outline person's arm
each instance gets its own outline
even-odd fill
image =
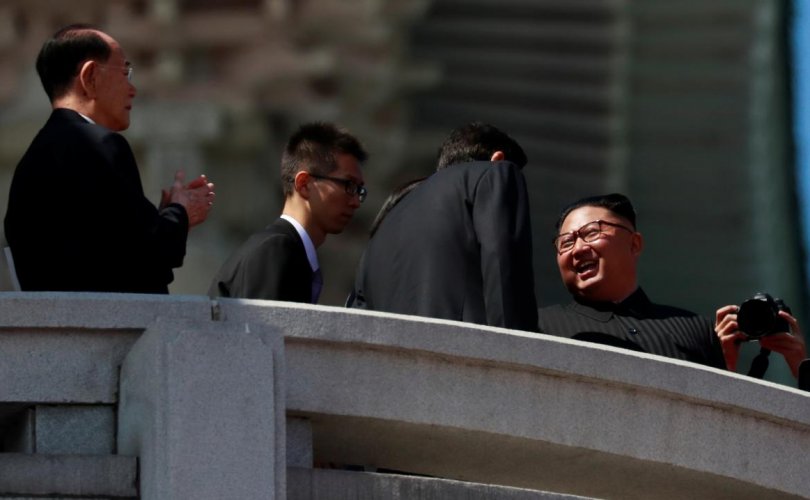
[[[174,181],[169,190],[163,190],[160,205],[160,210],[173,203],[180,205],[185,209],[188,217],[188,227],[193,227],[205,221],[212,206],[215,198],[214,184],[209,182],[205,175],[201,175],[187,185],[184,184],[185,174],[182,170],[176,172]]]
[[[184,177],[183,171],[177,171],[174,182],[170,189],[162,190],[157,219],[153,230],[155,246],[160,257],[160,261],[173,268],[181,267],[185,256],[187,234],[190,228],[201,223],[206,219],[213,204],[214,196],[214,184],[209,182],[203,174],[187,185],[183,185]]]
[[[480,178],[476,189],[473,210],[473,222],[480,247],[484,299],[488,324],[529,331],[537,331],[537,307],[535,298],[532,256],[532,243],[528,196],[524,177],[516,165],[506,162],[494,162]]]

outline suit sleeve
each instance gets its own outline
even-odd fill
[[[487,168],[477,183],[473,207],[473,222],[480,249],[484,299],[488,324],[529,331],[537,331],[537,308],[534,290],[534,279],[532,259],[532,242],[527,188],[522,174],[515,165],[507,162],[498,162]]]
[[[129,219],[128,226],[133,238],[133,243],[145,253],[145,258],[154,268],[167,272],[182,265],[185,255],[188,230],[188,217],[184,206],[173,203],[159,210],[144,196],[139,175],[130,146],[120,134],[110,134],[105,139],[109,146],[107,150],[113,152],[114,156],[110,163],[115,166],[115,172],[120,175],[127,194],[119,193],[121,203],[126,203],[119,214],[127,214]]]
[[[101,150],[107,161],[109,171],[108,184],[95,187],[95,192],[101,192],[107,201],[103,205],[113,219],[109,223],[110,228],[107,232],[107,244],[119,249],[116,253],[118,261],[116,282],[127,283],[131,291],[162,291],[173,279],[172,269],[182,266],[186,251],[186,239],[188,235],[188,215],[182,205],[172,204],[159,210],[144,196],[139,173],[129,145],[123,137],[117,134],[109,134],[104,137],[104,146]]]

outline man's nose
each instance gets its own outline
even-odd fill
[[[582,238],[578,236],[574,243],[574,246],[572,250],[572,253],[576,253],[586,249],[590,249],[590,243],[586,242]]]

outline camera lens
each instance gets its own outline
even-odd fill
[[[778,314],[772,302],[764,299],[753,298],[745,301],[740,306],[737,319],[738,319],[739,329],[750,337],[759,337],[770,334],[774,331],[775,324]]]

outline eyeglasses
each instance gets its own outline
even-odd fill
[[[367,188],[354,182],[353,180],[319,175],[309,173],[310,176],[316,179],[327,180],[343,185],[346,193],[351,196],[357,195],[361,203],[364,201],[368,193]]]
[[[576,230],[556,236],[553,241],[556,251],[561,255],[572,250],[576,243],[577,237],[588,243],[593,242],[601,238],[605,231],[606,226],[621,228],[634,234],[635,230],[620,224],[610,222],[601,220],[595,220],[584,225]]]
[[[122,66],[116,66],[101,64],[98,65],[100,66],[112,69],[126,70],[126,74],[127,80],[131,82],[133,74],[134,68],[132,65]]]

